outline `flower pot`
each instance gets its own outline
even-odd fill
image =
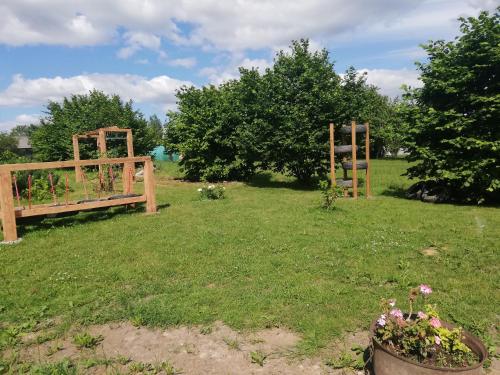
[[[479,358],[479,362],[470,367],[452,368],[438,367],[419,363],[399,355],[380,344],[374,336],[377,322],[375,319],[372,323],[370,330],[372,336],[373,352],[373,363],[374,375],[468,375],[482,375],[483,364],[487,357],[487,350],[481,341],[476,337],[464,330],[462,332],[464,337],[463,341]],[[442,322],[443,326],[450,329],[456,328],[451,323]]]

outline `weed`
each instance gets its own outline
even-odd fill
[[[86,332],[82,333],[80,333],[73,336],[73,343],[80,349],[84,348],[89,349],[91,349],[95,347],[103,340],[103,336],[99,335],[97,336],[93,336]]]
[[[208,326],[204,326],[200,328],[200,333],[204,335],[207,335],[212,333],[213,329],[213,327],[209,325]]]
[[[47,350],[47,356],[51,356],[57,352],[62,350],[63,349],[63,345],[59,343],[53,343]]]
[[[77,368],[74,363],[67,358],[59,362],[55,363],[36,364],[38,365],[31,366],[30,373],[34,375],[77,375]]]
[[[260,351],[254,351],[250,353],[251,362],[254,363],[255,363],[262,367],[267,357],[267,355]]]
[[[236,339],[224,338],[223,339],[223,340],[227,345],[230,349],[235,350],[240,350],[240,344]]]
[[[140,327],[144,325],[145,323],[145,322],[144,318],[140,315],[136,315],[130,319],[131,324],[135,327]]]

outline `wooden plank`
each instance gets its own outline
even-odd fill
[[[151,156],[139,156],[141,157],[125,158],[111,158],[97,159],[74,161],[75,160],[47,162],[26,163],[12,164],[6,164],[0,165],[0,171],[10,171],[31,170],[46,169],[69,168],[77,166],[87,166],[109,164],[123,164],[128,162],[137,163],[141,163],[151,159]]]
[[[365,143],[366,161],[367,165],[366,172],[366,196],[368,199],[371,195],[370,186],[370,141],[369,128],[369,124],[367,121],[365,124],[366,130]]]
[[[13,194],[12,187],[12,180],[11,173],[5,170],[0,172],[0,202],[1,216],[3,232],[4,241],[14,241],[18,240],[17,233],[15,211]]]
[[[352,165],[353,185],[353,199],[357,199],[358,195],[358,191],[357,166],[357,160],[356,139],[356,122],[353,120],[351,123],[351,127],[352,147],[352,159],[353,167]]]
[[[100,208],[146,202],[146,195],[142,195],[135,197],[123,198],[81,203],[71,203],[67,205],[39,205],[33,206],[31,209],[15,210],[15,216],[20,218],[29,217],[67,212],[88,210]]]
[[[335,165],[335,152],[334,147],[335,149],[334,142],[334,126],[333,122],[330,122],[329,126],[330,136],[330,172],[331,184],[332,186],[336,186]]]
[[[79,146],[78,137],[74,135],[73,134],[72,141],[73,143],[74,161],[79,161],[80,159]],[[75,176],[76,182],[81,182],[83,178],[82,175],[82,171],[81,166],[76,165],[78,166],[75,166]]]
[[[144,189],[147,200],[146,201],[146,211],[149,213],[155,213],[157,210],[156,204],[155,189],[154,172],[153,167],[153,163],[151,160],[145,162],[144,167]]]
[[[135,163],[125,163],[123,169],[122,182],[123,180],[123,191],[128,194],[133,192],[133,180],[135,173]],[[131,129],[127,129],[126,139],[127,143],[127,153],[129,158],[133,157],[134,155],[133,142],[133,138]]]

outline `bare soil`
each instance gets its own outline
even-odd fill
[[[102,335],[102,340],[94,349],[78,349],[72,341],[72,336],[81,330],[70,331],[65,338],[25,347],[21,353],[22,361],[45,362],[56,362],[68,357],[77,363],[89,359],[100,360],[113,359],[112,364],[92,366],[84,372],[91,374],[128,373],[135,362],[156,365],[168,361],[180,374],[319,374],[363,374],[349,369],[333,369],[325,365],[325,360],[345,351],[349,351],[353,345],[367,346],[368,342],[368,332],[349,334],[342,340],[338,340],[317,357],[305,358],[297,354],[297,345],[301,338],[296,334],[286,329],[276,328],[253,332],[238,332],[219,322],[209,327],[178,327],[166,329],[153,329],[142,327],[138,328],[127,322],[116,323],[89,327],[84,330],[95,336]],[[251,353],[257,353],[264,358],[262,366],[253,362]],[[127,363],[123,363],[124,358],[128,359]]]

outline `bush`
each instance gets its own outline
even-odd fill
[[[250,86],[259,85],[260,77],[257,71],[241,70],[242,79],[238,81],[230,81],[218,87],[210,86],[199,89],[192,87],[183,87],[177,94],[179,111],[168,113],[169,120],[166,130],[166,149],[183,155],[180,165],[187,179],[194,180],[220,181],[225,180],[245,180],[254,174],[258,157],[253,129],[258,121],[257,111],[262,107],[255,105],[257,98]]]
[[[462,201],[481,202],[500,198],[500,128],[497,123],[500,116],[500,81],[498,77],[500,32],[499,15],[498,11],[491,15],[486,12],[481,12],[478,18],[461,19],[461,36],[451,42],[439,41],[431,42],[423,47],[428,52],[428,62],[419,65],[424,86],[420,89],[409,91],[406,96],[406,101],[414,108],[408,112],[411,132],[409,145],[410,161],[417,161],[416,165],[408,169],[407,176],[425,181],[430,180],[446,188],[452,199]]]
[[[211,184],[209,185],[205,185],[201,188],[197,189],[200,195],[200,199],[206,199],[213,200],[224,199],[225,197],[225,187],[221,185],[215,185]]]
[[[327,210],[331,210],[335,209],[335,204],[338,198],[342,197],[343,191],[341,187],[337,186],[330,186],[329,182],[325,180],[320,181],[319,185],[321,192],[322,199],[321,203],[321,207]]]

